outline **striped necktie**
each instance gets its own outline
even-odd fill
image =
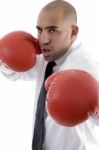
[[[46,93],[45,86],[44,88],[45,81],[47,78],[47,77],[51,75],[53,71],[53,67],[55,66],[55,62],[49,62],[46,67],[44,79],[40,92],[38,100],[37,108],[36,112],[36,116],[34,130],[34,134],[32,144],[32,150],[42,150],[42,144],[44,140],[45,131],[44,128],[44,122],[45,121],[44,117],[45,119],[44,115],[45,107]]]

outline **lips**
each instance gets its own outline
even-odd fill
[[[45,48],[47,49],[43,48],[42,51],[43,55],[47,57],[50,55],[51,51],[52,50]]]

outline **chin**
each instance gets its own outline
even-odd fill
[[[54,61],[52,58],[48,57],[44,57],[45,60],[49,62],[50,61]]]

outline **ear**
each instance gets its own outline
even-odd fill
[[[75,40],[77,36],[78,32],[78,26],[76,25],[72,25],[72,29],[71,36],[73,40]]]

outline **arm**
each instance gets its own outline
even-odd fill
[[[93,115],[90,117],[90,121],[91,121],[95,124],[93,125],[99,126],[99,104],[98,104],[96,109]]]

